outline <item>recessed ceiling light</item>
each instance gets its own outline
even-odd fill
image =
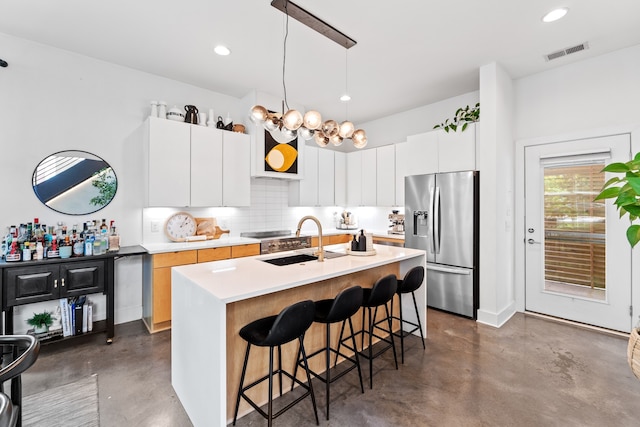
[[[221,45],[217,45],[214,49],[215,53],[221,56],[226,56],[230,54],[231,53],[230,49],[225,46]]]
[[[345,94],[340,97],[340,101],[345,102],[350,101],[351,99],[351,97],[347,94]]]
[[[553,10],[545,15],[543,16],[542,21],[546,23],[548,23],[556,21],[564,17],[568,12],[568,8],[559,8],[554,10]]]

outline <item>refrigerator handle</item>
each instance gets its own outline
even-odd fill
[[[435,238],[434,219],[435,213],[434,209],[435,201],[434,202],[435,196],[435,187],[429,190],[430,197],[429,204],[429,208],[431,211],[431,216],[428,223],[428,231],[430,242],[429,248],[431,252],[435,254]]]
[[[440,252],[441,235],[440,231],[440,190],[439,186],[435,188],[435,194],[433,211],[433,215],[434,245],[434,250],[435,254],[439,254]]]

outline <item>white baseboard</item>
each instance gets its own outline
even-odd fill
[[[498,313],[485,311],[486,310],[479,309],[477,313],[477,322],[498,328],[505,324],[516,312],[515,305],[515,301],[512,301],[507,307]]]
[[[128,307],[116,310],[115,313],[115,318],[114,323],[119,324],[126,323],[131,321],[138,320],[142,318],[142,306],[138,306],[134,307]]]

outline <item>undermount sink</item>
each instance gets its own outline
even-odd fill
[[[319,258],[316,256],[305,254],[297,254],[278,258],[266,259],[262,260],[262,261],[278,266],[283,266],[310,261],[315,261]]]
[[[318,257],[314,255],[308,254],[295,254],[293,255],[289,255],[277,258],[265,259],[260,260],[274,265],[279,266],[285,266],[293,264],[306,262],[313,261],[317,261]],[[325,255],[325,259],[330,259],[339,257],[346,256],[346,253],[328,251],[324,251]]]

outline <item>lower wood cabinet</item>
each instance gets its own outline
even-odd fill
[[[143,320],[148,329],[152,333],[170,329],[171,325],[171,268],[177,266],[235,258],[260,254],[260,244],[248,244],[235,246],[171,252],[149,255],[145,256],[143,264]]]
[[[352,234],[342,234],[340,235],[333,235],[323,236],[323,246],[335,244],[346,243],[350,242],[352,238]],[[318,237],[312,237],[311,247],[318,247]]]

